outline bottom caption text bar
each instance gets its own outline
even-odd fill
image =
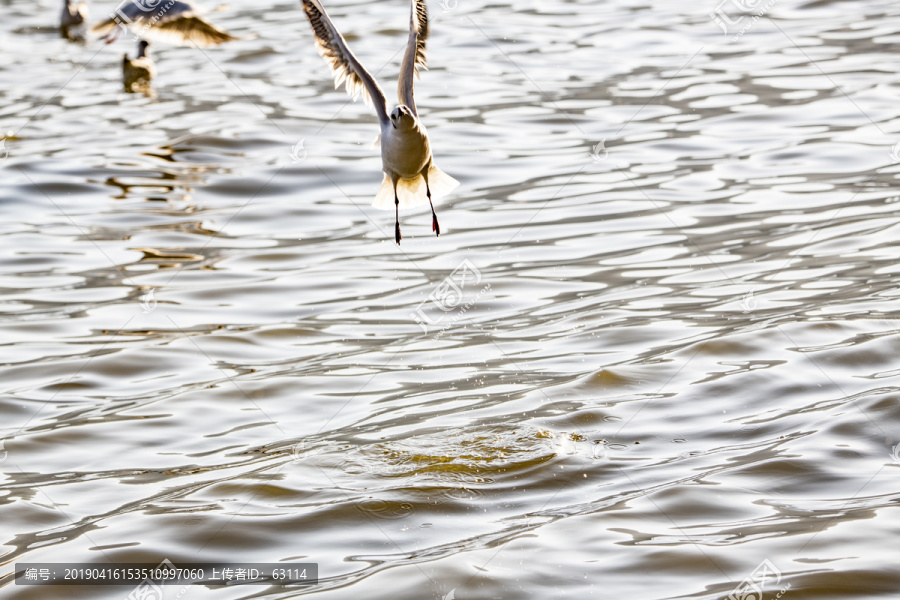
[[[318,563],[182,563],[176,564],[166,559],[155,565],[149,563],[15,563],[15,585],[140,585],[149,586],[172,585],[293,585],[302,584],[309,585],[318,583]]]

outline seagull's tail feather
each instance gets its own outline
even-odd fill
[[[387,174],[384,174],[383,180],[380,188],[373,201],[372,206],[380,210],[386,210],[394,208],[392,180]]]
[[[403,209],[410,208],[427,201],[424,178],[420,175],[411,179],[400,178],[397,183],[397,197],[399,201],[399,207]],[[385,210],[395,210],[394,190],[391,177],[385,174],[380,188],[372,204],[376,209]]]
[[[428,203],[426,187],[424,178],[420,175],[410,179],[400,178],[397,183],[397,197],[399,201],[399,208],[404,209]],[[428,171],[428,187],[431,191],[433,204],[448,194],[459,185],[458,181],[448,175],[432,164]],[[385,174],[380,188],[372,204],[376,209],[385,210],[394,210],[395,206],[394,199],[394,191],[391,178]]]
[[[428,182],[432,197],[432,202],[437,202],[450,193],[459,185],[459,182],[432,164],[428,171]]]

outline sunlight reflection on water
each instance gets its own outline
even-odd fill
[[[596,2],[430,2],[429,71],[422,73],[416,98],[441,168],[463,183],[439,209],[443,233],[434,238],[427,209],[403,214],[403,247],[392,244],[392,215],[368,206],[381,180],[374,116],[333,87],[298,3],[234,4],[213,17],[242,40],[207,50],[156,46],[155,97],[121,92],[121,45],[71,44],[57,37],[55,1],[0,5],[5,36],[0,36],[0,132],[9,132],[0,151],[0,350],[0,474],[1,583],[14,598],[44,597],[39,589],[11,585],[14,562],[314,561],[322,580],[316,588],[197,588],[190,597],[447,598],[655,597],[726,598],[768,563],[778,571],[762,588],[768,599],[789,585],[788,596],[867,598],[899,588],[897,571],[884,547],[895,538],[899,432],[896,178],[900,135],[896,97],[900,10],[891,2],[776,1],[737,14],[734,3]],[[355,51],[392,97],[407,21],[405,4],[331,1],[325,5]],[[71,589],[73,597],[123,597],[123,587]],[[464,263],[478,280],[453,278]]]

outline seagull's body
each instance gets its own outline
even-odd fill
[[[127,54],[123,54],[123,80],[126,91],[131,92],[144,92],[149,91],[151,79],[155,76],[156,72],[155,64],[148,54],[148,42],[141,40],[138,45],[138,52],[136,58],[132,59],[128,58]]]
[[[93,26],[91,31],[101,36],[109,42],[115,41],[123,27],[130,28],[141,38],[184,45],[191,42],[202,48],[238,39],[205,20],[200,9],[187,0],[159,0],[155,6],[146,9],[142,3],[134,1],[123,4],[107,19]]]
[[[60,20],[60,28],[63,36],[71,40],[83,40],[85,36],[86,25],[89,18],[89,12],[87,4],[83,1],[75,2],[71,0],[64,0]]]
[[[384,94],[374,77],[363,67],[347,45],[318,0],[301,0],[314,32],[319,53],[330,65],[335,77],[335,88],[345,81],[348,93],[353,97],[361,90],[366,100],[373,104],[379,119],[381,134],[380,140],[384,177],[381,187],[373,203],[377,209],[395,209],[395,241],[400,244],[399,209],[422,204],[427,198],[432,210],[434,231],[439,236],[440,230],[432,202],[453,190],[459,183],[435,166],[427,133],[418,116],[414,98],[414,79],[418,74],[418,67],[425,68],[425,44],[428,34],[428,19],[424,0],[411,0],[410,34],[401,69],[398,85],[399,105],[388,114]]]

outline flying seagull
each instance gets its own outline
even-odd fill
[[[150,92],[150,80],[155,76],[156,71],[155,64],[148,54],[148,42],[142,39],[138,45],[138,49],[137,56],[133,59],[128,58],[127,54],[123,55],[122,65],[123,69],[123,80],[126,91],[131,92]]]
[[[317,50],[330,66],[335,78],[335,89],[344,81],[348,93],[354,98],[361,90],[367,103],[373,104],[379,120],[381,131],[380,141],[384,176],[382,184],[373,202],[375,208],[386,210],[395,208],[395,242],[400,243],[399,209],[419,205],[428,199],[432,212],[434,233],[440,236],[440,229],[432,201],[454,190],[458,182],[435,166],[426,130],[419,120],[414,99],[414,79],[418,74],[418,67],[426,68],[425,45],[428,34],[428,19],[425,0],[411,0],[410,33],[401,68],[398,85],[399,104],[388,115],[385,95],[375,79],[361,64],[352,52],[318,0],[301,0],[314,32]]]
[[[64,0],[60,20],[60,28],[63,36],[71,40],[83,40],[86,26],[89,16],[89,12],[87,4],[83,1],[75,2],[71,0]]]
[[[169,0],[164,3],[158,0],[156,6],[148,7],[152,0],[132,0],[125,2],[107,19],[91,27],[92,32],[99,35],[109,43],[114,42],[124,28],[129,28],[140,38],[186,45],[189,41],[201,47],[211,46],[239,39],[205,20],[201,15],[200,9],[187,0]]]

